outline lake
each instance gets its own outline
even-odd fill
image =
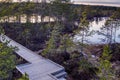
[[[116,7],[120,7],[120,1],[116,2],[118,1],[115,2],[115,1],[110,2],[112,1],[104,2],[106,1],[98,1],[100,2],[96,1],[73,1],[74,4],[80,4],[85,5],[89,5],[102,6],[107,6]]]
[[[96,21],[96,17],[94,20],[95,21],[90,22],[89,28],[90,27],[88,32],[89,34],[92,30],[92,34],[89,36],[84,36],[86,37],[84,42],[90,44],[103,44],[107,43],[108,38],[106,37],[108,36],[104,35],[106,30],[103,30],[102,27],[103,27],[105,23],[108,18],[103,17],[103,18],[98,19],[97,23]],[[116,26],[116,35],[115,42],[120,43],[120,24],[117,28]],[[78,34],[74,36],[74,41],[77,42],[81,42],[81,35],[79,32]]]

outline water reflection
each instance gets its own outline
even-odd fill
[[[102,17],[104,18],[96,18],[91,22],[90,23],[89,34],[91,32],[93,33],[89,36],[86,36],[85,40],[84,41],[85,43],[92,44],[104,44],[108,42],[108,38],[110,34],[111,33],[107,32],[105,25],[105,23],[108,18]],[[120,25],[114,25],[113,29],[114,27],[113,31],[113,35],[115,35],[112,39],[116,40],[114,41],[120,43]],[[79,33],[76,35],[75,34],[74,41],[81,42],[81,37]],[[108,30],[110,30],[109,28]],[[114,38],[115,37],[117,38]]]

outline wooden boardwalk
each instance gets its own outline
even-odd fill
[[[30,50],[18,43],[8,37],[4,35],[3,37],[1,34],[0,39],[0,41],[4,43],[4,42],[9,41],[10,41],[8,45],[9,46],[17,47],[18,49],[16,52],[15,50],[16,54],[17,54],[21,57],[27,61],[29,62],[25,64],[17,65],[16,67],[22,74],[27,73],[29,77],[30,80],[65,80],[66,73],[64,67],[60,66],[62,65],[57,64],[52,61],[48,59],[46,59],[41,56]]]

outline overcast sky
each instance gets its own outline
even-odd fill
[[[72,0],[75,1],[88,1],[93,2],[91,1],[96,2],[120,2],[120,0]]]

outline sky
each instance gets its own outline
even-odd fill
[[[120,0],[72,0],[75,1],[83,1],[96,2],[115,2],[115,3],[119,2],[120,4]]]

